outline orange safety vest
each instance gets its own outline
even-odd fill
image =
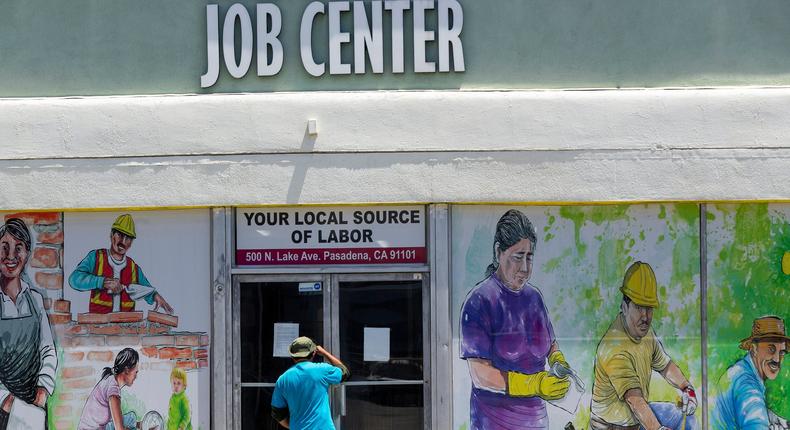
[[[113,300],[112,295],[103,289],[92,289],[88,312],[104,314],[112,312]],[[110,257],[107,249],[96,250],[96,261],[93,274],[99,276],[103,276],[111,279],[114,275],[112,267],[108,260]],[[120,274],[120,281],[123,285],[138,284],[138,266],[131,258],[127,256],[127,264]],[[124,289],[120,294],[120,310],[126,312],[135,310],[135,303]]]

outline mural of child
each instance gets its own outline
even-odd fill
[[[112,368],[105,367],[99,381],[90,394],[83,409],[78,426],[78,430],[97,430],[134,429],[138,427],[136,414],[132,412],[123,415],[121,408],[121,389],[125,386],[132,386],[138,375],[139,354],[133,349],[125,348],[117,354]]]
[[[493,245],[493,259],[486,272],[486,278],[474,287],[466,297],[461,313],[461,358],[467,361],[473,385],[470,402],[470,428],[476,430],[549,429],[545,400],[563,399],[570,387],[570,379],[552,376],[545,368],[557,362],[568,368],[568,364],[557,344],[551,322],[540,291],[528,282],[532,273],[532,262],[537,240],[535,229],[527,216],[517,210],[509,210],[497,222]]]
[[[134,311],[136,301],[143,299],[149,304],[155,305],[154,311],[160,308],[170,314],[174,313],[172,307],[151,284],[144,274],[141,267],[126,255],[137,236],[134,221],[131,215],[123,214],[117,217],[111,228],[109,249],[96,249],[89,252],[69,277],[69,284],[77,291],[91,291],[89,306],[89,312],[103,314],[120,311]]]
[[[45,429],[46,404],[55,387],[55,376],[58,363],[51,329],[41,294],[31,288],[25,269],[31,250],[31,236],[26,224],[19,218],[9,218],[0,229],[0,430],[18,428],[23,424],[32,429]]]
[[[167,430],[192,430],[190,405],[185,393],[187,382],[187,374],[182,368],[176,367],[172,371],[170,377],[173,393],[170,399],[168,413]]]

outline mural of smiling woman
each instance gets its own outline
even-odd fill
[[[10,218],[0,228],[0,296],[2,300],[0,308],[0,429],[45,429],[47,400],[55,388],[55,377],[58,363],[51,330],[41,294],[31,288],[25,272],[31,248],[31,238],[29,230],[23,221],[17,218]]]

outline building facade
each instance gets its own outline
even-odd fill
[[[352,380],[330,390],[333,418],[340,429],[450,429],[497,428],[490,417],[512,416],[511,428],[588,428],[592,419],[608,419],[600,398],[604,337],[623,309],[631,265],[647,263],[654,278],[652,314],[648,327],[683,378],[663,378],[663,365],[640,382],[644,399],[674,406],[690,383],[698,400],[693,428],[716,429],[727,373],[760,340],[781,340],[778,325],[765,337],[761,317],[787,318],[790,295],[790,55],[787,4],[727,2],[629,4],[607,1],[556,4],[519,0],[305,1],[236,2],[32,1],[7,3],[0,18],[0,163],[2,230],[3,318],[0,323],[4,361],[0,366],[0,398],[11,394],[9,428],[77,429],[102,373],[129,347],[140,357],[136,382],[121,388],[121,410],[144,425],[223,429],[277,428],[268,411],[275,380],[291,363],[284,348],[296,335],[310,335],[350,365]],[[497,375],[548,373],[557,349],[576,377],[559,399],[537,392],[518,394],[481,376],[481,368]],[[758,369],[766,412],[790,418],[790,373],[780,366],[775,375]],[[171,408],[180,372],[190,412],[186,421]],[[8,381],[21,368],[34,380],[21,388]],[[515,283],[518,294],[529,292],[528,304],[503,288]],[[508,221],[523,226],[506,240]],[[43,400],[18,394],[44,390]],[[38,343],[38,355],[23,346]]]

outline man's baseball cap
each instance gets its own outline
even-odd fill
[[[312,339],[308,337],[302,336],[297,338],[290,344],[289,349],[290,356],[294,358],[305,358],[309,356],[316,351],[316,346]]]

